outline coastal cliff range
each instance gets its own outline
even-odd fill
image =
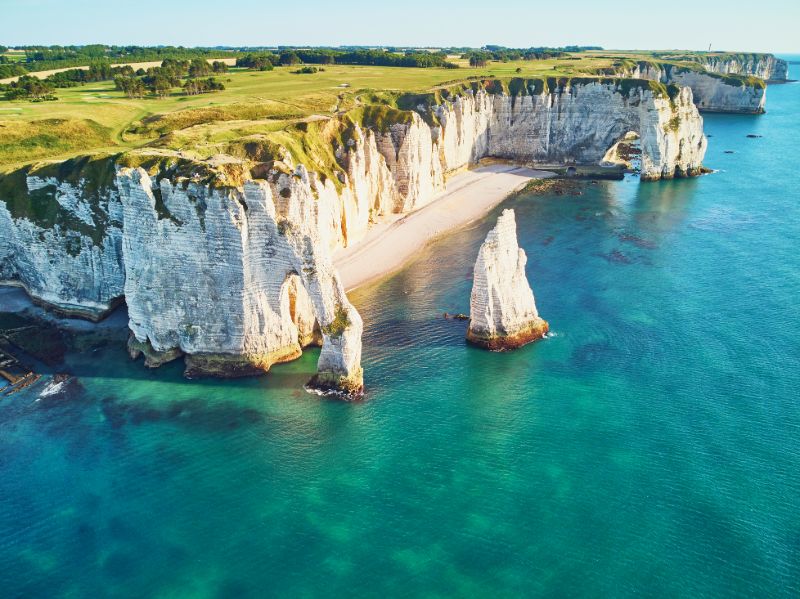
[[[266,133],[224,143],[212,157],[200,158],[159,148],[25,167],[0,178],[0,228],[7,233],[0,240],[0,279],[24,286],[32,298],[65,313],[99,319],[124,298],[130,314],[130,355],[143,355],[151,367],[183,356],[188,376],[235,376],[265,372],[272,364],[295,359],[308,344],[322,344],[314,388],[358,393],[361,387],[361,319],[347,299],[332,262],[331,251],[362,239],[376,216],[410,212],[434,200],[449,174],[490,156],[525,163],[599,164],[609,149],[632,132],[641,138],[643,180],[699,175],[707,143],[690,88],[637,79],[577,78],[549,79],[476,80],[422,94],[397,94],[335,117],[299,122],[278,140]]]

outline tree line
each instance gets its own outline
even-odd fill
[[[586,47],[570,46],[563,48],[541,48],[513,49],[496,46],[486,46],[479,50],[472,50],[461,53],[462,59],[468,59],[471,67],[484,67],[490,60],[504,62],[522,60],[542,60],[565,57],[570,53],[584,51],[590,49],[594,49],[594,47]]]
[[[292,49],[279,52],[251,52],[237,58],[236,66],[261,70],[270,70],[276,66],[292,66],[300,64],[316,64],[329,65],[336,64],[382,66],[410,67],[425,68],[433,67],[448,68],[459,68],[456,64],[446,60],[446,56],[441,54],[422,51],[410,51],[400,54],[379,50],[366,49],[347,51],[331,49]]]
[[[168,58],[163,61],[161,66],[135,70],[129,65],[113,67],[107,62],[91,64],[88,69],[73,69],[53,74],[43,80],[27,75],[22,76],[15,82],[0,87],[7,100],[29,99],[33,101],[52,100],[57,99],[54,93],[56,88],[68,88],[91,82],[113,80],[116,88],[130,98],[142,98],[150,94],[157,97],[166,97],[178,86],[188,95],[224,90],[224,84],[209,75],[226,73],[228,69],[227,65],[219,60],[209,64],[206,59],[198,58],[187,60]]]
[[[235,55],[230,51],[211,48],[192,48],[169,46],[148,47],[144,46],[110,46],[94,44],[83,46],[23,46],[16,48],[24,51],[25,59],[17,64],[27,72],[46,70],[75,66],[82,66],[100,61],[123,63],[162,61],[169,58],[182,60],[231,57]],[[7,76],[19,75],[23,73],[15,73]]]

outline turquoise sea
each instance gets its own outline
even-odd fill
[[[585,185],[582,195],[516,196],[482,221],[434,244],[399,274],[352,297],[366,323],[364,346],[367,399],[356,404],[322,399],[301,391],[319,355],[315,350],[257,380],[188,382],[176,364],[154,372],[128,360],[121,348],[68,356],[83,389],[60,399],[37,399],[40,388],[0,398],[0,597],[15,597],[567,597],[799,597],[800,593],[800,199],[800,83],[770,87],[766,116],[705,115],[709,146],[706,165],[719,171],[703,178],[640,185],[636,179]],[[471,269],[479,245],[502,208],[514,207],[540,312],[550,323],[555,336],[513,353],[492,354],[464,345],[465,323],[443,320],[442,312],[468,311]]]

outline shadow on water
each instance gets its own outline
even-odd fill
[[[196,387],[190,390],[197,395],[180,396],[158,393],[148,397],[127,397],[111,394],[96,396],[88,392],[75,378],[63,392],[31,401],[30,397],[19,397],[0,406],[0,423],[5,431],[0,443],[0,458],[9,460],[18,434],[23,434],[20,425],[32,425],[38,434],[64,440],[64,446],[71,455],[84,452],[98,442],[95,436],[104,430],[114,437],[132,429],[161,425],[178,427],[189,432],[207,435],[226,434],[248,429],[273,438],[291,431],[297,437],[320,441],[333,435],[351,422],[355,414],[346,402],[325,399],[301,390],[284,396],[283,401],[273,393],[256,397],[234,393],[225,398],[210,394],[203,396]],[[291,409],[272,409],[276,402],[290,402]]]

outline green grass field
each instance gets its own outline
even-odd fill
[[[462,60],[460,69],[382,67],[333,65],[316,74],[293,74],[294,67],[280,67],[264,72],[235,69],[219,77],[226,85],[224,92],[187,97],[176,89],[168,98],[127,99],[110,81],[57,90],[58,101],[33,103],[28,101],[0,102],[0,166],[4,171],[37,160],[65,158],[79,153],[119,151],[146,145],[162,135],[175,132],[175,146],[190,145],[198,141],[221,141],[252,132],[279,128],[290,122],[316,114],[326,116],[355,106],[361,94],[382,90],[424,91],[445,83],[483,75],[493,75],[498,77],[576,75],[610,64],[608,58],[583,58],[579,60],[562,59],[541,61],[493,62],[483,68],[471,68]]]
[[[266,72],[238,69],[217,77],[224,82],[226,89],[216,93],[188,96],[176,89],[166,98],[129,99],[109,81],[56,90],[58,100],[34,103],[29,101],[0,101],[0,170],[7,171],[32,162],[67,158],[83,153],[115,152],[149,145],[178,150],[191,151],[250,135],[274,132],[302,119],[324,117],[356,107],[377,92],[398,91],[422,92],[471,77],[494,76],[499,78],[597,75],[602,69],[621,64],[620,60],[641,60],[656,57],[654,53],[627,51],[595,51],[578,53],[556,59],[502,62],[491,61],[486,67],[470,68],[466,60],[450,57],[461,69],[329,65],[321,72],[310,74],[293,74],[297,67],[279,67]]]

